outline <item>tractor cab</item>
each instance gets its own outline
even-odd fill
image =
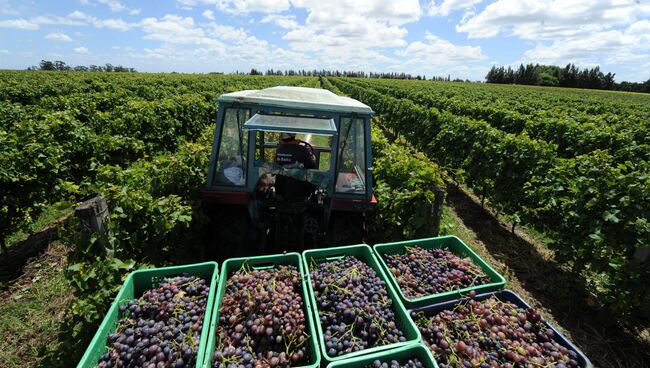
[[[376,203],[372,193],[370,131],[370,116],[374,113],[369,107],[353,99],[336,95],[328,90],[296,87],[274,87],[261,90],[248,90],[225,94],[219,97],[219,108],[207,184],[202,193],[202,197],[212,221],[214,251],[237,250],[235,255],[251,255],[288,249],[301,250],[306,247],[360,242],[363,233],[365,213],[373,209]]]

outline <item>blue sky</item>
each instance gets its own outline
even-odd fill
[[[492,65],[516,65],[528,62],[564,65],[570,61],[583,67],[600,65],[602,70],[615,72],[617,80],[645,81],[650,77],[650,0],[438,0],[434,1],[394,0],[173,0],[143,1],[103,0],[27,1],[0,0],[0,68],[23,69],[44,59],[64,61],[72,65],[117,64],[151,72],[204,72],[278,68],[383,71],[401,71],[429,76],[440,75],[481,80]]]

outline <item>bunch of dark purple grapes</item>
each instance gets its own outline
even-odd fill
[[[461,258],[446,249],[424,249],[418,246],[406,247],[405,254],[385,254],[384,258],[390,270],[395,276],[400,287],[405,295],[410,298],[416,298],[479,285],[490,283],[490,279],[469,257]]]
[[[226,282],[226,287],[219,310],[219,318],[216,334],[217,341],[213,357],[213,368],[285,367],[307,365],[309,360],[307,347],[310,336],[306,333],[306,321],[302,296],[301,275],[296,267],[288,265],[265,270],[249,270],[245,267],[232,275]]]
[[[193,276],[165,278],[155,287],[146,291],[139,299],[132,300],[120,307],[120,316],[115,333],[109,335],[107,339],[108,351],[99,359],[98,368],[124,367],[169,368],[192,367],[196,365],[196,358],[209,291],[209,287],[204,279]]]
[[[348,256],[340,259],[321,263],[312,268],[311,273],[312,284],[316,300],[321,324],[323,331],[327,355],[333,357],[349,353],[387,344],[406,341],[404,334],[397,326],[395,322],[395,314],[392,301],[388,295],[386,284],[381,280],[373,269],[355,257]]]
[[[422,334],[424,342],[433,353],[440,368],[457,367],[506,368],[553,367],[558,368],[579,367],[576,353],[553,340],[554,332],[546,325],[537,311],[532,308],[528,309],[520,308],[512,303],[500,300],[494,296],[480,302],[473,299],[457,305],[453,310],[444,310],[428,318],[419,312],[413,316]]]
[[[420,368],[424,367],[423,363],[419,359],[415,358],[413,359],[409,359],[405,361],[401,362],[396,360],[392,360],[389,362],[378,360],[374,360],[372,364],[369,368]]]

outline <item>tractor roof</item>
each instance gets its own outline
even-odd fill
[[[306,109],[312,110],[345,113],[374,114],[373,110],[368,106],[354,99],[337,95],[326,89],[322,89],[298,87],[279,86],[258,90],[246,90],[225,94],[219,97],[219,102],[228,102],[251,103],[263,105],[287,108]]]

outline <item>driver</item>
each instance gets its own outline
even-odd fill
[[[296,134],[292,133],[282,132],[280,143],[276,151],[275,163],[282,166],[292,164],[298,162],[304,165],[305,169],[317,169],[315,159],[306,146],[299,144],[303,142],[296,139]]]

